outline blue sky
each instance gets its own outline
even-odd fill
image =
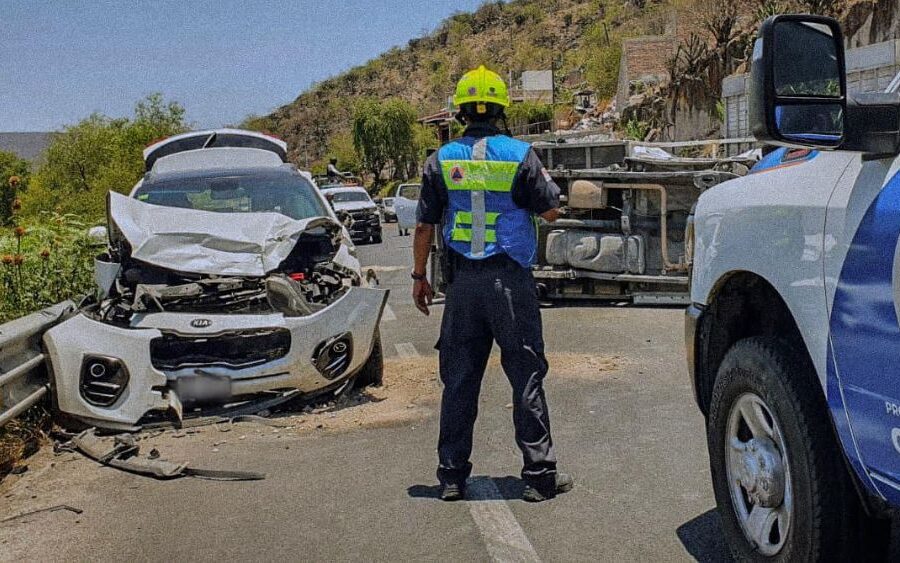
[[[0,0],[0,131],[40,131],[57,129],[98,111],[111,116],[130,116],[135,101],[156,90],[186,106],[189,121],[200,128],[237,122],[250,113],[262,114],[290,101],[311,84],[338,73],[431,30],[448,14],[476,9],[484,0],[314,0],[296,1],[256,0],[111,2],[19,0]]]

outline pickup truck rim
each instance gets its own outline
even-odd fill
[[[793,512],[793,500],[790,476],[790,470],[784,438],[779,424],[768,405],[755,393],[744,393],[737,398],[731,408],[728,420],[725,463],[733,507],[743,532],[750,543],[763,555],[772,556],[781,550],[789,533]]]

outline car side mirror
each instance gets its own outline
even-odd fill
[[[900,92],[847,94],[845,63],[842,32],[837,21],[827,17],[808,15],[777,15],[764,20],[754,46],[750,78],[749,117],[754,136],[761,141],[782,146],[855,151],[862,152],[864,159],[882,158],[900,153]]]
[[[759,140],[781,145],[815,148],[837,148],[844,142],[847,107],[845,64],[842,32],[838,22],[831,18],[809,15],[779,15],[767,18],[760,27],[759,35],[754,45],[751,70],[750,105],[750,117],[753,134]]]

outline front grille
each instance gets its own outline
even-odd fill
[[[352,218],[354,222],[377,224],[379,220],[376,212],[370,211],[357,211],[350,213]]]
[[[215,336],[204,337],[179,335],[172,333],[165,333],[160,337],[153,339],[150,344],[151,362],[156,369],[167,370],[207,366],[221,366],[233,368],[243,368],[261,364],[282,358],[289,353],[291,341],[290,332],[286,329],[277,329],[229,331]]]

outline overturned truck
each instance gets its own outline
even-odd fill
[[[50,361],[55,402],[61,412],[85,424],[125,430],[161,420],[180,420],[191,407],[236,402],[256,395],[288,390],[311,394],[350,384],[353,378],[364,384],[379,384],[383,365],[378,325],[388,292],[366,286],[349,234],[308,176],[284,162],[284,143],[262,135],[232,129],[185,134],[159,143],[145,150],[147,173],[128,196],[111,193],[108,202],[107,250],[94,260],[98,294],[86,300],[72,316],[49,330],[43,337]]]
[[[535,143],[534,147],[562,192],[563,218],[553,223],[541,223],[539,229],[539,257],[534,273],[541,295],[547,298],[630,300],[638,304],[686,304],[687,300],[692,207],[702,192],[719,183],[746,174],[755,160],[749,155],[723,158],[679,158],[658,148],[618,141],[588,143]]]

